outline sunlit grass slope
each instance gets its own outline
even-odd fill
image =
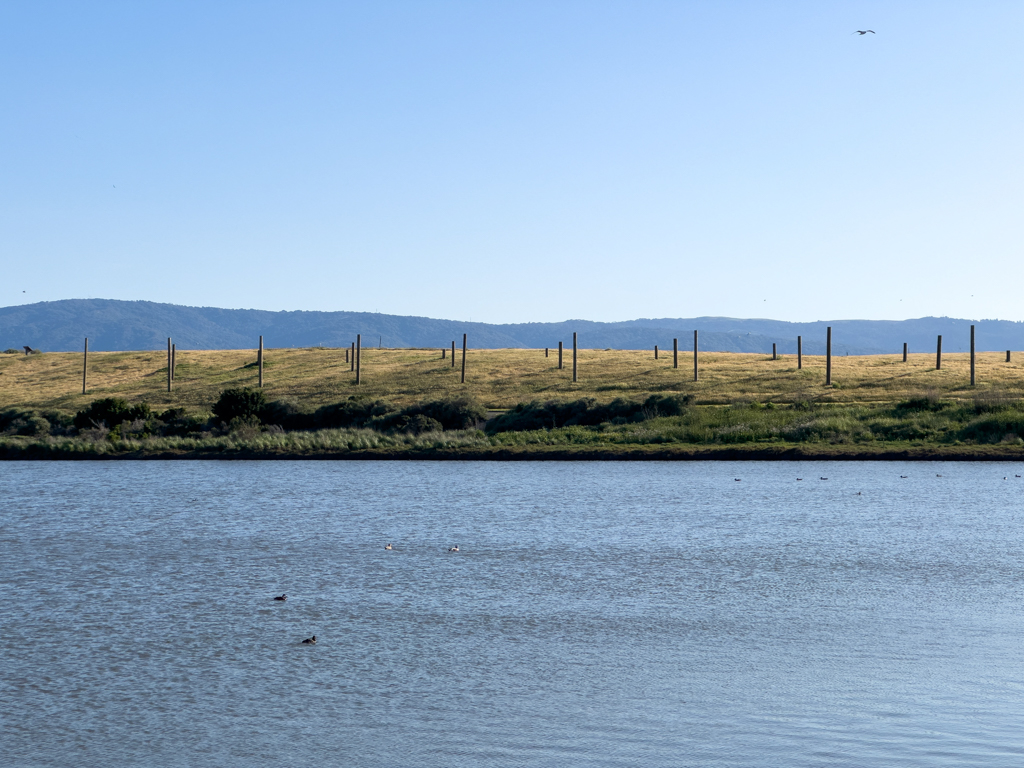
[[[697,404],[731,404],[744,401],[879,404],[923,396],[963,402],[980,398],[1017,399],[1024,397],[1024,364],[1006,363],[1003,352],[977,355],[977,386],[970,387],[968,354],[945,354],[942,370],[936,372],[934,354],[911,355],[906,364],[900,356],[833,357],[833,387],[825,387],[825,358],[805,357],[800,371],[793,355],[775,360],[759,354],[701,353],[699,382],[693,382],[692,352],[680,353],[678,369],[673,369],[671,351],[656,361],[650,351],[581,350],[578,363],[579,381],[573,384],[571,350],[564,355],[564,369],[557,369],[557,349],[546,358],[543,350],[469,350],[465,385],[460,383],[460,351],[454,369],[438,350],[406,349],[367,349],[362,352],[362,383],[357,386],[343,349],[268,349],[264,377],[268,399],[290,399],[309,409],[360,394],[405,405],[429,399],[470,394],[492,409],[504,409],[526,401],[593,397],[602,403],[621,396],[639,401],[652,393],[693,395]],[[225,388],[257,385],[257,372],[253,350],[178,351],[174,390],[167,393],[166,352],[89,353],[88,394],[82,395],[82,354],[0,355],[0,406],[77,411],[95,399],[113,396],[150,403],[154,409],[180,405],[193,410],[208,410]]]

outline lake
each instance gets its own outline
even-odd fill
[[[152,462],[8,462],[0,465],[0,746],[4,764],[22,766],[454,766],[1004,766],[1024,764],[1024,479],[1024,464],[844,462]]]

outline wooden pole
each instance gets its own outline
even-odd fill
[[[461,383],[465,383],[466,363],[467,339],[467,334],[464,333],[463,336],[462,349],[461,372]]]
[[[657,360],[659,359],[659,350],[658,345],[654,345],[654,359]]]
[[[908,360],[908,345],[905,341],[903,344],[903,362],[907,362]]]
[[[573,383],[577,382],[577,333],[573,331]]]
[[[357,334],[357,339],[355,343],[355,363],[356,385],[361,384],[361,334]]]
[[[355,372],[355,357],[356,359],[355,350],[355,342],[351,342],[350,372]]]
[[[798,369],[802,369],[802,336],[798,335],[797,342]]]
[[[545,350],[545,357],[548,358],[549,356],[549,348],[546,347]]]
[[[942,342],[942,336],[938,334],[937,341],[936,364],[936,370],[941,370],[941,364]]]
[[[1007,363],[1011,362],[1011,350],[1006,350],[1006,361]]]
[[[972,324],[970,328],[970,380],[971,386],[975,386],[976,382],[975,347],[975,325]]]
[[[694,329],[694,338],[693,351],[694,361],[693,359],[694,367],[694,382],[698,381],[698,331]]]
[[[446,348],[442,348],[442,353],[441,358],[442,360],[446,359],[447,350]]]
[[[832,382],[831,370],[832,362],[831,364],[832,350],[832,330],[830,326],[827,329],[826,360],[826,386],[831,386]]]
[[[88,352],[88,337],[85,337],[84,349],[83,364],[82,393],[84,396],[87,392],[87,374]],[[1006,359],[1009,360],[1009,352]]]
[[[674,337],[673,342],[673,368],[676,369],[678,368],[678,339]]]
[[[172,343],[171,352],[171,375],[172,383],[175,379],[176,359],[176,344]]]
[[[777,347],[776,343],[773,343],[773,360],[777,360]]]
[[[455,342],[454,339],[451,343],[451,367],[455,367]]]
[[[558,345],[558,368],[559,370],[563,369],[563,342],[559,340]]]
[[[263,337],[262,334],[259,338],[258,361],[258,385],[261,389],[263,386],[264,355],[264,344]]]
[[[349,364],[349,349],[345,347],[345,362]]]
[[[171,338],[168,336],[167,345],[167,392],[172,392],[172,377],[171,354]]]

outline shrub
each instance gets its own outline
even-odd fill
[[[593,398],[585,398],[574,401],[541,403],[536,401],[518,405],[487,424],[487,431],[493,434],[508,431],[531,431],[541,429],[553,429],[568,426],[596,426],[606,422],[617,424],[644,421],[652,418],[683,415],[685,408],[692,400],[691,396],[650,395],[643,403],[619,398],[606,405],[598,405]]]
[[[401,417],[402,424],[398,427],[400,431],[411,434],[416,435],[428,432],[443,431],[443,424],[436,419],[420,414],[409,417],[405,416]]]
[[[0,434],[7,435],[38,436],[50,434],[51,424],[47,418],[33,411],[22,411],[15,409],[9,409],[0,413]]]
[[[401,415],[411,420],[421,416],[438,424],[440,428],[447,430],[461,430],[470,428],[487,418],[487,410],[474,399],[466,397],[432,401],[402,409]]]
[[[130,405],[122,398],[105,398],[100,400],[93,401],[87,409],[78,412],[74,418],[74,426],[80,430],[86,429],[105,424],[108,429],[112,429],[125,421],[148,420],[152,414],[149,406],[146,402]]]
[[[246,419],[253,418],[260,420],[267,405],[265,393],[261,388],[231,388],[223,391],[212,410],[217,418],[226,423],[230,423],[235,419]]]
[[[184,408],[171,408],[161,413],[158,418],[159,422],[154,426],[161,435],[168,436],[182,436],[193,435],[209,430],[208,417],[204,415],[189,415]]]
[[[974,441],[980,443],[998,443],[1011,435],[1016,436],[1024,434],[1024,413],[1017,411],[1004,411],[983,416],[964,426],[956,435],[958,439]]]
[[[133,420],[125,420],[109,431],[109,439],[113,440],[120,439],[127,439],[147,436],[151,434],[152,430],[152,423],[142,419],[137,419]]]
[[[307,430],[315,428],[315,422],[312,414],[305,412],[292,400],[277,400],[267,404],[261,416],[262,423],[270,425],[276,425],[286,431]]]
[[[67,433],[74,428],[74,416],[60,411],[46,411],[41,414],[51,424],[50,433],[56,435],[62,435]]]
[[[29,436],[38,436],[49,435],[51,428],[51,424],[47,419],[37,414],[29,417],[24,426],[19,430],[18,434]]]
[[[367,401],[358,396],[352,396],[348,400],[319,408],[312,416],[312,425],[318,429],[332,429],[354,427],[379,426],[389,416],[395,413],[397,409],[384,401],[379,400]]]
[[[262,425],[258,416],[254,415],[247,416],[237,416],[232,419],[228,425],[229,434],[233,437],[240,440],[249,440],[260,434]]]

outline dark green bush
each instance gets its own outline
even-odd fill
[[[8,409],[0,413],[0,434],[31,436],[40,436],[50,434],[51,425],[48,419],[34,411],[24,411],[17,409]]]
[[[1008,438],[1024,437],[1024,413],[1014,410],[999,412],[983,416],[969,423],[957,432],[956,437],[961,440],[982,443],[998,443]]]
[[[397,428],[400,431],[416,435],[427,432],[438,431],[442,431],[443,427],[442,423],[435,419],[421,414],[410,416],[401,416]]]
[[[160,414],[158,423],[154,425],[154,430],[165,436],[181,436],[194,435],[210,430],[210,425],[206,416],[188,414],[184,408],[171,408]]]
[[[87,409],[78,412],[74,418],[74,426],[79,429],[86,429],[105,424],[107,428],[112,429],[125,421],[148,420],[151,416],[150,406],[144,402],[131,405],[125,400],[120,398],[105,398],[100,400],[93,401]]]
[[[41,414],[51,424],[51,434],[64,434],[74,427],[74,417],[69,414],[59,411],[46,411]]]
[[[352,396],[347,400],[320,408],[312,414],[312,428],[316,429],[362,427],[371,427],[378,426],[389,416],[396,413],[397,409],[390,404],[380,400],[365,400],[358,396]]]
[[[277,400],[267,404],[261,416],[262,422],[268,425],[278,425],[285,431],[308,430],[317,428],[313,414],[305,412],[294,402],[290,400]]]
[[[402,410],[401,415],[410,419],[421,416],[436,422],[445,430],[456,430],[469,429],[487,418],[487,410],[475,400],[465,397],[451,399],[432,401],[408,407]]]
[[[691,396],[650,395],[643,403],[619,398],[605,405],[598,405],[593,398],[584,398],[574,401],[541,403],[537,401],[521,404],[489,422],[486,428],[489,433],[496,433],[511,431],[529,431],[541,429],[553,429],[568,426],[595,426],[606,422],[616,424],[644,421],[652,418],[683,415],[685,408],[692,400]]]
[[[228,423],[237,418],[245,419],[251,418],[261,419],[267,405],[265,393],[261,388],[231,388],[223,391],[212,410],[215,416],[223,422]]]

